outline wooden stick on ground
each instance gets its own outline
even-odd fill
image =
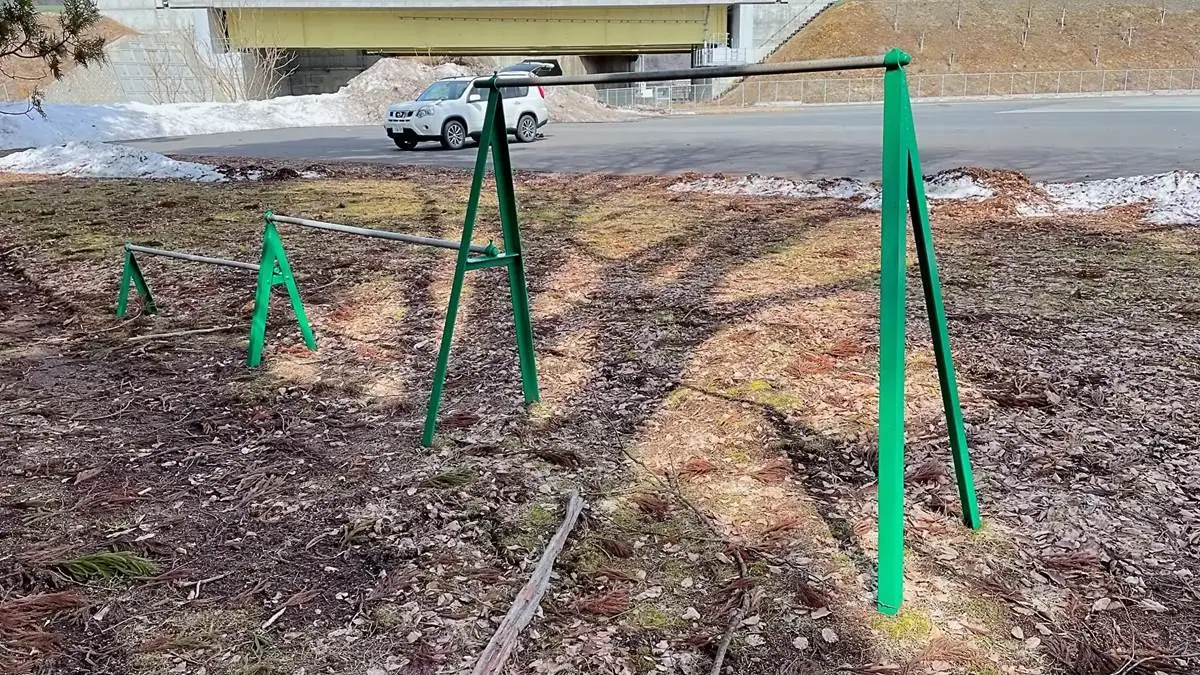
[[[520,632],[532,619],[549,585],[550,576],[555,560],[561,551],[583,508],[584,504],[577,490],[571,490],[566,517],[547,546],[529,581],[522,587],[509,611],[476,662],[472,675],[496,675],[501,672],[505,662],[515,647]]]
[[[145,334],[130,337],[126,340],[131,342],[173,337],[220,332],[230,330],[239,326],[233,325],[228,325],[226,326],[169,332]]]

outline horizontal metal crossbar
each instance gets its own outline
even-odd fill
[[[189,261],[216,265],[253,271],[257,271],[261,268],[258,264],[197,255],[130,244],[126,244],[126,249],[130,251]]]
[[[654,82],[686,79],[693,80],[751,76],[884,68],[887,64],[885,55],[878,56],[837,58],[773,64],[748,64],[654,71],[603,73],[580,75],[538,77],[528,72],[503,72],[496,76],[497,86],[516,86],[526,84],[545,86]],[[492,77],[482,77],[474,81],[475,86],[490,86]]]
[[[326,222],[272,214],[269,218],[276,223],[289,224],[311,228],[416,244],[456,250],[460,250],[460,243],[450,240],[411,235]],[[470,252],[488,255],[496,255],[495,247],[476,245],[472,244],[469,248]]]

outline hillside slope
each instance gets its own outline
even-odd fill
[[[55,80],[43,61],[10,56],[0,59],[0,101],[26,99],[35,89],[44,90]],[[135,34],[135,32],[121,24],[103,16],[88,34],[90,36],[102,36],[110,44],[119,38]],[[58,21],[58,14],[42,14],[39,19],[47,25]],[[66,60],[61,68],[64,74],[77,66],[72,60]]]
[[[897,46],[913,55],[912,73],[1000,73],[1045,71],[1192,68],[1200,66],[1200,0],[1143,0],[1136,2],[1106,0],[848,0],[825,11],[767,60],[774,63],[810,59],[875,54]],[[724,100],[751,98],[760,86],[752,85],[744,92],[736,87]],[[796,80],[798,75],[755,79]],[[846,75],[822,74],[807,79]]]
[[[878,53],[895,45],[914,55],[913,72],[1012,72],[1093,69],[1191,68],[1200,60],[1200,2],[1168,3],[1164,18],[1161,1],[1123,2],[1083,2],[1076,0],[946,0],[938,2],[899,2],[895,0],[850,0],[823,13],[771,57],[772,62]]]

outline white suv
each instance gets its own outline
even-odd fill
[[[440,141],[446,149],[461,149],[469,138],[477,140],[481,134],[488,95],[488,89],[471,87],[474,77],[456,77],[439,80],[431,84],[415,101],[393,105],[388,108],[385,128],[388,135],[401,150],[411,150],[421,141]],[[542,87],[521,85],[502,87],[504,114],[508,129],[518,142],[531,142],[537,138],[540,129],[549,122],[549,114]]]

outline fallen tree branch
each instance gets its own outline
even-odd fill
[[[750,610],[751,602],[749,593],[744,589],[740,591],[741,601],[738,611],[732,617],[715,655],[713,665],[710,671],[710,675],[719,675],[723,666],[723,662],[729,646],[737,629],[746,618]],[[749,571],[740,550],[734,546],[734,551],[739,568],[739,572],[742,579],[749,578]]]
[[[713,535],[728,546],[732,543],[726,536],[719,524],[683,495],[677,484],[658,475],[641,460],[628,451],[625,446],[621,444],[620,449],[623,455],[643,469],[647,475],[670,491],[673,497],[690,510]],[[749,613],[752,603],[750,595],[746,589],[738,590],[740,594],[740,605],[732,617],[715,653],[710,675],[720,675],[724,659],[736,631]],[[750,579],[750,574],[740,548],[736,544],[731,547],[734,553],[739,570],[739,579]],[[609,420],[610,428],[614,425]]]
[[[549,585],[550,576],[555,560],[561,551],[583,508],[584,504],[577,490],[571,490],[565,519],[548,544],[535,570],[526,584],[522,587],[507,614],[476,662],[472,675],[495,675],[501,672],[505,662],[515,647],[520,632],[532,619]]]
[[[127,341],[131,342],[149,340],[161,338],[176,337],[199,334],[212,333],[225,331],[239,327],[235,325],[222,326],[209,328],[149,334],[129,337]]]

